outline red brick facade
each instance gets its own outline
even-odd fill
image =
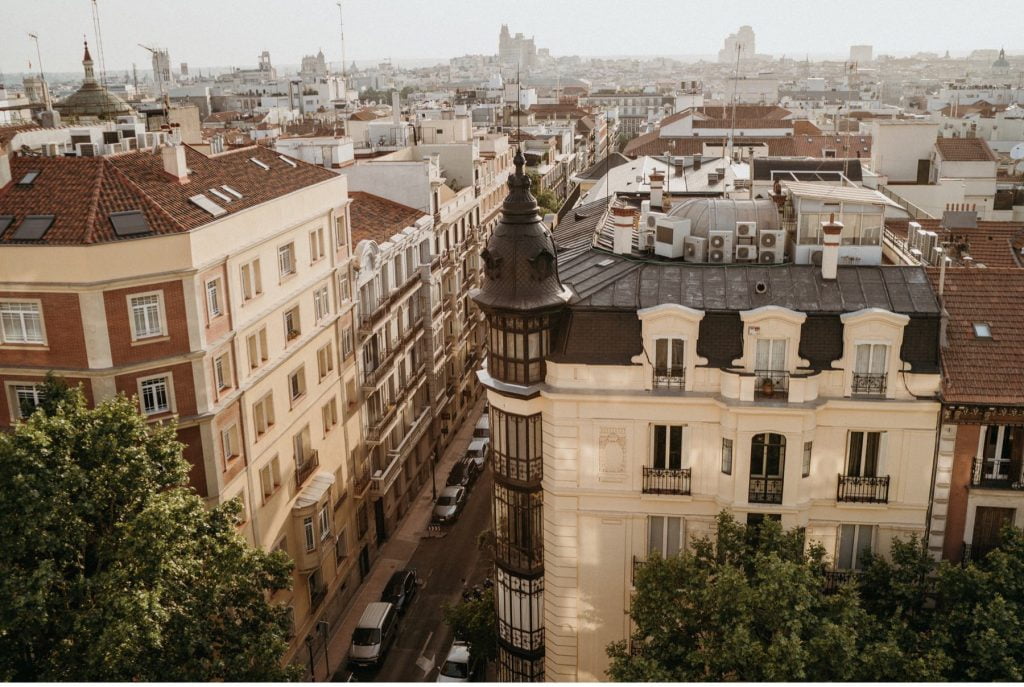
[[[104,298],[112,361],[115,366],[188,353],[189,347],[188,329],[182,281],[172,281],[136,286],[129,288],[104,291]],[[140,294],[161,290],[163,297],[163,313],[166,324],[165,336],[133,343],[128,298],[129,294]]]
[[[943,548],[943,558],[949,560],[959,560],[964,539],[968,507],[969,487],[973,461],[977,453],[981,425],[958,425],[954,448],[954,459],[951,477],[949,499]]]
[[[14,346],[0,345],[0,365],[7,367],[38,367],[45,370],[56,368],[84,368],[88,366],[88,362],[79,297],[75,293],[15,292],[0,291],[0,299],[22,300],[27,301],[36,300],[40,301],[43,326],[45,333],[46,345],[23,345]]]

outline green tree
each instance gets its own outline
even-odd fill
[[[497,655],[497,620],[493,587],[484,590],[480,597],[464,599],[453,605],[445,604],[443,608],[444,621],[452,628],[457,639],[463,639],[468,642],[471,655],[489,661],[494,660]]]
[[[560,205],[556,195],[552,191],[541,188],[541,178],[539,174],[531,171],[528,175],[531,181],[531,192],[536,199],[538,204],[545,212],[552,213],[557,213]]]
[[[295,668],[280,666],[289,622],[283,608],[267,602],[269,594],[290,584],[291,563],[283,553],[267,554],[251,547],[235,532],[240,506],[236,501],[209,510],[186,484],[187,466],[171,425],[147,425],[132,401],[122,396],[88,410],[82,392],[49,378],[40,408],[11,432],[0,436],[0,545],[0,677],[9,680],[86,681],[139,681],[278,680],[296,677]]]

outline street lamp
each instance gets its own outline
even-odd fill
[[[305,638],[305,644],[306,644],[309,656],[310,674],[310,681],[315,683],[315,672],[313,654],[313,636],[308,634]]]

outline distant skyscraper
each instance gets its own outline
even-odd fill
[[[736,61],[737,46],[739,46],[741,59],[747,59],[753,57],[755,53],[755,35],[751,26],[745,25],[740,28],[738,32],[731,34],[725,39],[723,47],[719,52],[719,62],[723,62],[727,63]]]
[[[526,39],[522,33],[518,33],[513,37],[510,33],[507,25],[502,25],[499,37],[499,47],[498,51],[499,63],[506,66],[517,66],[523,68],[528,68],[534,65],[537,53],[534,38]]]
[[[157,83],[162,83],[169,86],[172,82],[171,71],[171,65],[168,51],[164,49],[151,50],[152,56],[152,67],[154,74],[154,81]]]

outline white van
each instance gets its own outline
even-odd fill
[[[474,427],[473,438],[481,438],[488,439],[490,434],[489,427],[489,415],[485,413],[480,416]]]
[[[374,602],[367,605],[353,634],[348,656],[348,662],[351,667],[378,667],[394,640],[397,632],[398,615],[392,603],[384,602]]]
[[[489,439],[477,439],[471,440],[466,455],[475,462],[476,466],[481,471],[484,467],[489,447]]]

